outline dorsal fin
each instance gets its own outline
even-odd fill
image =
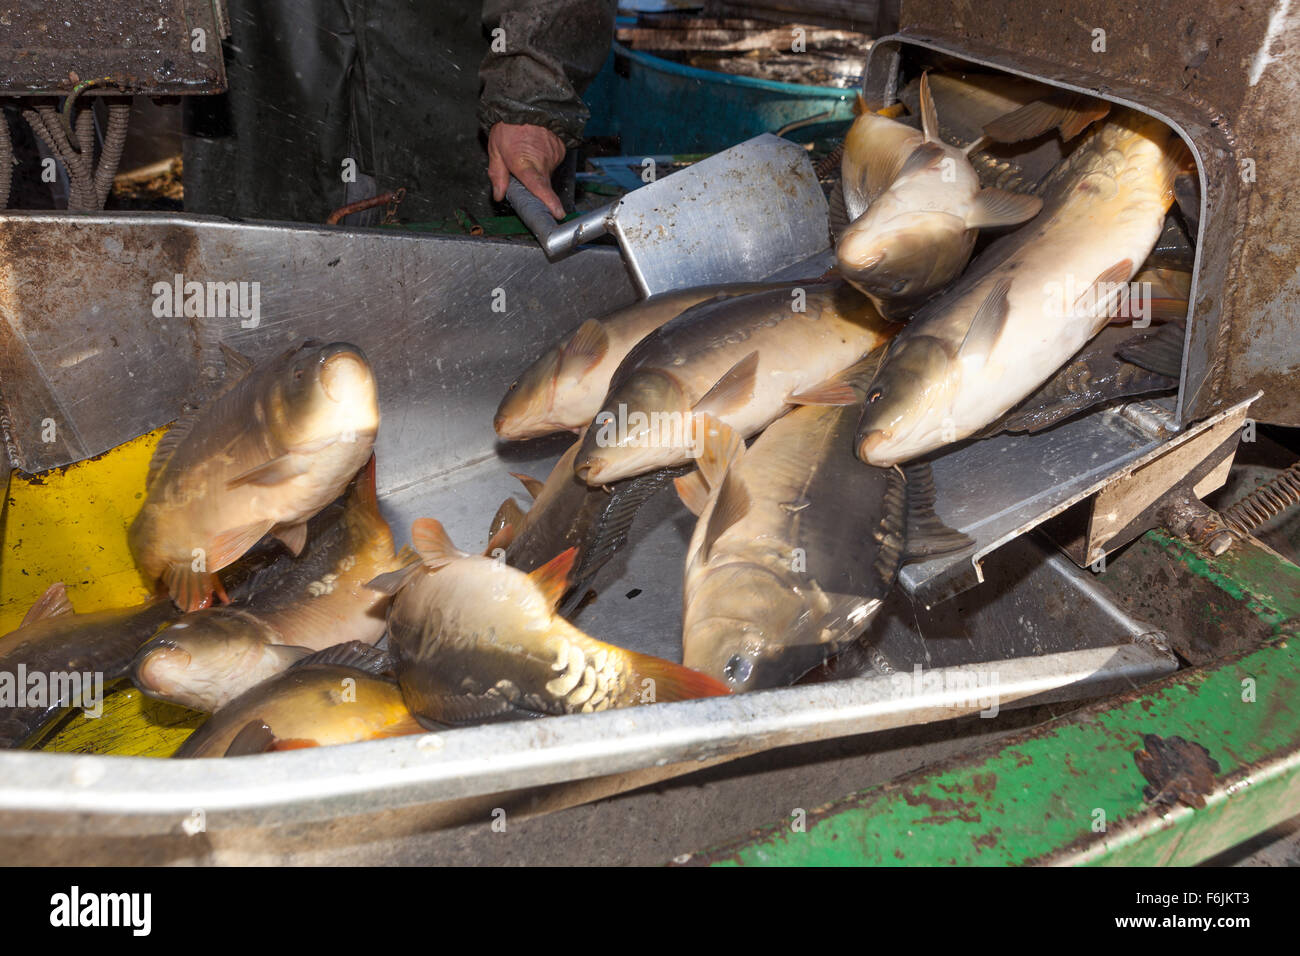
[[[457,559],[468,556],[454,546],[441,523],[432,518],[419,518],[413,522],[411,531],[413,547],[420,556],[424,566],[432,570],[437,570]]]
[[[927,71],[922,74],[920,85],[920,97],[919,102],[923,133],[927,142],[936,143],[940,141],[937,114],[931,92]]]
[[[40,621],[74,613],[67,596],[65,585],[61,582],[56,582],[50,586],[32,606],[22,620],[20,628]]]
[[[151,458],[146,479],[146,489],[151,488],[162,470],[177,449],[188,436],[201,409],[193,408],[182,413],[160,439]]]
[[[581,377],[597,365],[607,354],[609,346],[608,334],[601,322],[593,318],[585,321],[561,349],[559,368],[564,369],[571,365],[573,373]]]
[[[392,571],[381,574],[367,582],[365,587],[369,590],[388,595],[394,595],[416,574],[420,572],[424,566],[413,553],[409,563]]]
[[[577,547],[571,547],[527,575],[529,579],[543,594],[552,608],[557,606],[567,589],[569,576],[576,560],[578,552]]]
[[[363,642],[354,640],[332,646],[304,657],[290,665],[290,670],[325,665],[347,667],[375,676],[384,676],[394,669],[394,661],[388,652]]]
[[[1026,104],[986,124],[983,131],[988,138],[999,143],[1016,143],[1036,138],[1054,128],[1058,129],[1063,141],[1068,142],[1093,122],[1106,116],[1109,110],[1109,102],[1071,91],[1057,90],[1045,97]]]
[[[545,483],[533,477],[520,473],[510,472],[510,474],[522,484],[531,498],[536,499],[544,486]]]
[[[732,412],[744,406],[752,398],[759,358],[758,350],[754,350],[734,364],[693,407],[694,413],[718,416]]]
[[[973,357],[982,362],[986,361],[1003,329],[1009,312],[1008,294],[1011,282],[1009,278],[1001,278],[993,287],[977,311],[958,351],[958,358],[963,359]]]

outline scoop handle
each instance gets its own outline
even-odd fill
[[[613,206],[605,206],[563,223],[558,223],[542,201],[535,196],[516,178],[511,176],[505,196],[520,219],[536,237],[548,259],[554,260],[570,253],[580,245],[606,234],[608,227],[608,218]]]

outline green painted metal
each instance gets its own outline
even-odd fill
[[[798,829],[798,813],[736,842],[692,856],[691,863],[731,865],[998,865],[1037,863],[1184,865],[1201,861],[1300,812],[1300,568],[1250,540],[1214,559],[1163,533],[1151,532],[1144,540],[1176,573],[1210,581],[1235,599],[1239,607],[1267,624],[1272,636],[1257,648],[1201,668],[1189,669],[1117,699],[1107,700],[975,752],[807,813],[806,823]],[[1151,806],[1142,794],[1148,783],[1133,760],[1146,735],[1177,736],[1204,746],[1220,767],[1203,808]]]

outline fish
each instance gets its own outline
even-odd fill
[[[30,609],[17,629],[0,638],[0,749],[23,746],[68,706],[91,706],[105,684],[126,677],[133,654],[156,630],[178,614],[169,601],[159,598],[134,607],[74,614],[63,582],[52,584]]]
[[[569,577],[567,595],[559,607],[566,617],[585,593],[586,587],[599,571],[626,544],[633,521],[643,505],[689,470],[689,466],[662,469],[605,486],[591,487],[574,475],[574,460],[582,441],[580,436],[559,459],[544,483],[517,475],[535,501],[525,513],[508,497],[495,515],[490,530],[493,543],[504,548],[505,563],[529,573],[570,547],[578,549],[573,569]]]
[[[582,632],[555,612],[577,554],[572,547],[529,574],[490,557],[469,555],[457,550],[438,521],[421,517],[412,524],[412,540],[422,560],[404,571],[388,573],[372,582],[372,587],[395,595],[389,614],[389,644],[404,697],[424,725],[432,728],[543,716],[591,712],[655,702],[725,695],[729,691],[712,678],[667,661],[604,643]]]
[[[289,669],[248,690],[226,704],[186,739],[174,755],[175,759],[229,757],[389,738],[425,732],[405,703],[396,682],[386,673],[392,666],[387,654],[359,642],[346,642],[300,660]]]
[[[1089,409],[1122,400],[1172,391],[1178,387],[1185,324],[1170,322],[1133,337],[1129,329],[1113,326],[1105,330],[1079,352],[1048,382],[987,430],[988,435],[1003,431],[1034,434],[1068,420]]]
[[[927,74],[942,139],[965,151],[982,184],[1015,192],[1035,194],[1043,179],[1065,155],[1067,144],[1057,137],[1049,137],[1028,147],[1021,143],[998,143],[985,134],[985,127],[1014,116],[1017,111],[1052,94],[1052,89],[1039,82],[1008,75],[965,71],[933,72]],[[920,80],[912,80],[899,92],[899,99],[915,117],[920,115]],[[1061,121],[1070,133],[1078,121],[1077,117],[1062,114]]]
[[[384,635],[388,598],[365,587],[377,575],[407,566],[415,555],[408,548],[396,553],[392,533],[380,512],[376,495],[375,466],[373,455],[342,502],[333,503],[312,521],[313,543],[300,558],[263,570],[249,585],[254,594],[245,605],[210,608],[185,614],[144,645],[135,656],[131,670],[135,684],[147,696],[207,712],[214,712],[256,685],[273,677],[312,653],[348,641],[372,646]]]
[[[210,606],[215,595],[229,603],[218,574],[270,533],[299,555],[306,541],[306,521],[336,498],[370,456],[379,422],[376,381],[363,352],[345,342],[322,345],[310,342],[258,367],[222,344],[232,385],[205,406],[182,416],[160,440],[149,468],[144,505],[129,529],[129,543],[140,571],[151,581],[160,580],[181,610],[191,611]]]
[[[1053,175],[1041,214],[1030,224],[994,242],[946,294],[921,309],[892,343],[869,391],[857,437],[858,456],[868,464],[887,466],[910,460],[976,434],[1038,389],[1112,319],[1133,277],[1161,235],[1172,199],[1173,180],[1190,159],[1180,139],[1167,126],[1132,110],[1116,110],[1090,133]]]
[[[934,488],[927,464],[914,465],[906,472],[863,465],[852,449],[859,407],[802,406],[770,425],[747,450],[737,433],[715,421],[696,420],[704,435],[697,470],[675,482],[683,502],[698,518],[688,549],[683,588],[683,664],[718,679],[734,692],[788,686],[861,635],[892,587],[899,567],[909,560],[964,550],[973,544],[968,537],[943,525],[933,513]],[[845,372],[843,380],[862,399],[880,357],[877,353]]]
[[[836,247],[837,272],[873,301],[886,318],[906,318],[956,278],[968,262],[980,229],[1017,225],[1032,219],[1043,205],[1040,198],[982,185],[965,152],[942,141],[927,74],[920,85],[921,132],[869,111],[857,117],[846,138],[842,168],[846,209],[852,221],[839,237]]]
[[[792,285],[695,307],[660,327],[629,353],[611,381],[610,390],[585,437],[575,459],[575,474],[590,485],[602,485],[654,470],[688,463],[692,455],[690,419],[697,414],[709,414],[749,438],[797,404],[853,403],[853,391],[829,380],[887,340],[899,327],[881,316],[873,304],[843,281],[820,284]]]
[[[576,431],[586,426],[598,412],[612,376],[625,356],[642,338],[697,303],[763,290],[772,284],[744,283],[690,288],[661,293],[597,319],[589,319],[540,357],[510,386],[494,417],[494,428],[499,438],[512,442],[564,431]]]

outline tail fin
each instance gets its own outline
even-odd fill
[[[633,690],[641,694],[641,703],[668,702],[729,695],[731,691],[728,687],[711,676],[661,658],[631,652],[623,651],[630,659],[630,677]]]

